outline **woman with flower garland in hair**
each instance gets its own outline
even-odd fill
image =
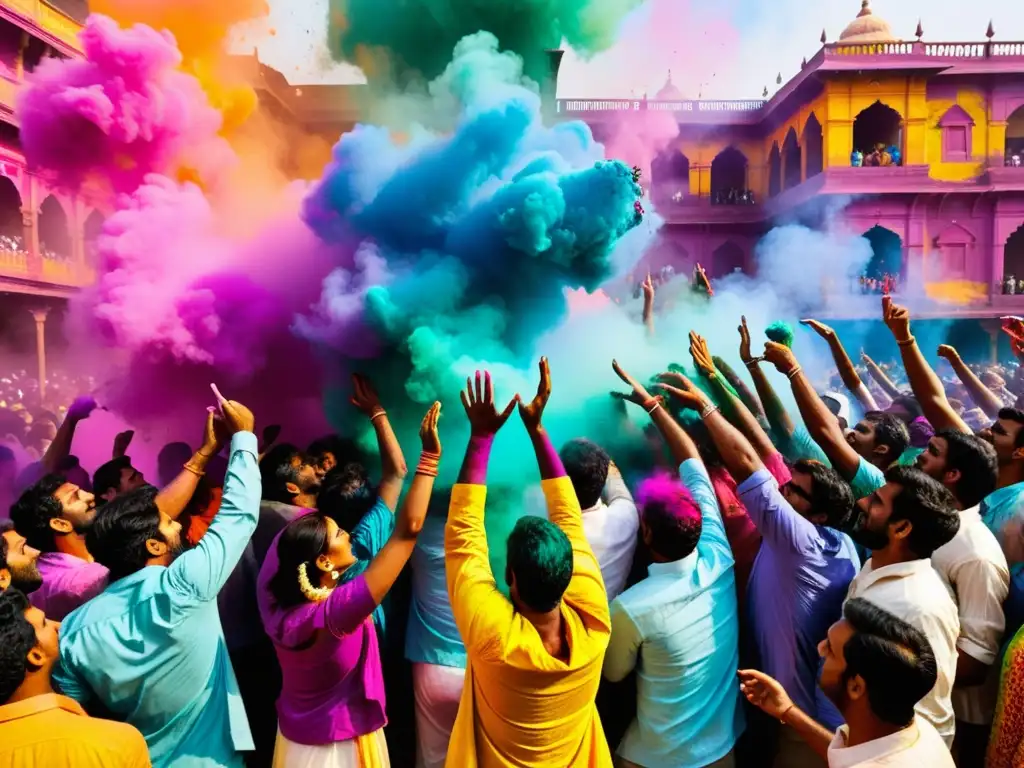
[[[348,533],[328,516],[312,513],[292,521],[280,534],[260,572],[258,587],[259,608],[266,631],[273,641],[282,670],[283,688],[277,705],[279,727],[273,765],[291,768],[372,768],[390,765],[383,729],[386,722],[384,686],[377,635],[372,620],[373,611],[393,585],[411,555],[424,520],[439,464],[441,448],[437,431],[440,403],[434,403],[421,424],[422,453],[416,473],[390,538],[363,573],[349,581],[342,574],[356,562]]]

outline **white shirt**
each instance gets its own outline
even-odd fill
[[[957,648],[983,664],[994,667],[1005,629],[1004,602],[1009,590],[1009,572],[1005,556],[996,537],[983,522],[977,506],[960,512],[960,527],[956,537],[932,554],[932,564],[957,602],[961,628]],[[992,724],[998,691],[998,673],[990,669],[990,682],[967,688],[954,688],[952,700],[957,720],[979,725]]]
[[[943,582],[929,560],[921,559],[877,568],[873,568],[873,560],[869,559],[861,571],[850,584],[847,599],[858,597],[864,598],[908,623],[923,633],[931,646],[936,660],[938,676],[935,688],[916,705],[916,712],[932,724],[947,744],[951,745],[955,729],[955,721],[951,698],[957,663],[957,641],[960,634],[960,625],[957,607]]]
[[[848,731],[845,725],[838,729],[828,751],[828,768],[870,768],[878,765],[887,768],[955,768],[948,746],[928,722],[918,715],[912,725],[896,733],[851,747],[846,746]]]
[[[629,491],[617,469],[610,466],[603,496],[598,503],[582,512],[583,524],[585,535],[598,561],[610,603],[623,591],[630,572],[636,546],[639,527],[639,517],[637,508]]]

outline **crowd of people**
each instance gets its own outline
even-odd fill
[[[123,435],[91,478],[73,460],[75,430],[97,406],[90,397],[75,398],[34,464],[34,473],[0,474],[12,498],[0,541],[0,765],[139,766],[575,766],[779,768],[879,766],[1019,768],[1024,762],[1024,384],[1010,363],[996,370],[967,366],[952,347],[940,350],[957,378],[941,379],[916,343],[908,310],[883,296],[882,313],[900,363],[853,362],[833,328],[805,320],[829,347],[837,372],[831,381],[812,381],[786,340],[773,332],[757,356],[745,318],[739,326],[739,354],[749,377],[738,376],[695,331],[688,341],[694,376],[675,368],[647,380],[611,363],[623,386],[607,404],[621,425],[603,445],[583,435],[550,435],[543,416],[555,382],[543,357],[535,396],[499,398],[488,371],[477,372],[460,392],[469,442],[454,460],[438,436],[439,402],[425,408],[415,463],[408,461],[370,380],[353,376],[351,401],[377,437],[377,463],[344,436],[329,436],[303,448],[278,441],[278,427],[258,429],[254,413],[214,389],[210,408],[197,416],[198,448],[175,442],[161,449],[155,485],[134,468]],[[525,429],[533,448],[547,515],[520,517],[504,541],[488,540],[484,520],[509,489],[487,486],[493,438],[507,429]],[[767,373],[774,369],[791,391],[798,413],[788,412]],[[646,331],[655,334],[652,278],[644,286]],[[437,486],[445,462],[462,463],[454,486]],[[493,573],[491,549],[504,552],[504,573]],[[1014,352],[1024,357],[1024,335],[1015,335]]]
[[[746,189],[733,187],[717,192],[712,197],[712,204],[719,205],[752,205],[756,204],[756,199],[753,191]]]

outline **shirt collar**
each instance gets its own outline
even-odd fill
[[[918,559],[894,564],[877,568],[873,567],[873,559],[869,559],[859,575],[860,588],[863,589],[879,581],[886,579],[895,579],[910,578],[933,570],[930,559]]]
[[[58,708],[79,716],[87,716],[81,706],[73,699],[54,693],[37,696],[10,704],[0,706],[0,724],[6,723],[36,715],[46,711]]]
[[[686,577],[693,571],[696,565],[698,553],[695,549],[691,554],[682,559],[669,562],[659,563],[651,563],[648,568],[648,573],[649,577],[667,576],[679,576]]]
[[[888,736],[862,743],[852,747],[847,747],[848,726],[844,725],[838,729],[828,749],[828,761],[830,768],[852,768],[856,766],[881,764],[886,757],[908,750],[920,739],[920,733],[916,720],[910,726]]]
[[[606,509],[606,505],[603,499],[598,499],[597,503],[590,507],[581,511],[582,514],[585,515],[594,513],[599,512]]]

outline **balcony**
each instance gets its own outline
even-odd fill
[[[45,256],[34,260],[26,251],[3,248],[0,252],[0,292],[67,297],[93,282],[95,273],[83,265],[76,265],[72,260],[59,257]]]
[[[751,125],[760,122],[762,109],[767,103],[763,100],[701,100],[597,99],[556,99],[556,114],[567,119],[581,119],[589,121],[607,120],[619,115],[644,112],[664,112],[672,114],[680,124]]]
[[[66,56],[79,56],[81,51],[78,37],[83,25],[41,0],[5,0],[0,6],[0,16],[34,36],[49,44]]]
[[[760,204],[713,204],[710,198],[688,196],[677,202],[664,194],[654,194],[653,200],[656,211],[669,224],[751,224],[764,221],[766,217],[765,209]]]

